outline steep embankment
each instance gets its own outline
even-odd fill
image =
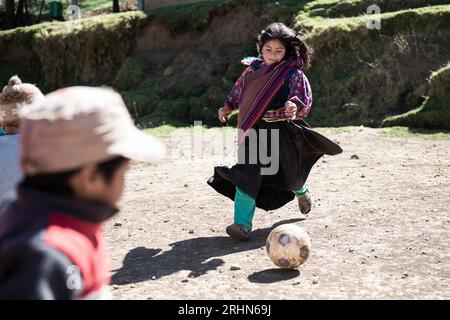
[[[447,1],[377,1],[355,0],[280,1],[276,4],[266,0],[252,1],[222,0],[159,9],[146,12],[130,12],[83,19],[78,28],[66,22],[47,23],[0,33],[0,80],[3,84],[11,74],[18,73],[28,81],[35,82],[47,92],[61,86],[80,84],[113,86],[122,93],[133,116],[144,124],[157,119],[190,121],[200,119],[213,122],[217,109],[233,82],[242,70],[239,61],[243,56],[256,54],[254,47],[256,34],[270,21],[282,21],[304,32],[307,39],[315,49],[313,67],[306,72],[313,88],[314,104],[309,120],[314,125],[332,125],[355,124],[378,125],[387,117],[407,112],[433,100],[432,84],[427,81],[432,72],[440,69],[450,61],[450,5],[439,5]],[[411,117],[396,117],[396,124],[450,128],[449,120],[422,120],[420,111],[414,121],[403,121]],[[376,3],[380,8],[381,29],[368,30],[365,15],[368,5]],[[448,99],[437,99],[434,109],[448,110]]]

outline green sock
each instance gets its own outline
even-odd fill
[[[251,231],[252,229],[252,222],[254,215],[256,207],[255,200],[237,187],[236,186],[236,190],[234,202],[234,223],[243,225]]]
[[[308,191],[308,186],[305,181],[305,185],[304,183],[303,187],[296,191],[293,191],[296,197],[303,197]]]

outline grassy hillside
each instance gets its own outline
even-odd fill
[[[122,93],[133,116],[145,125],[163,120],[175,122],[201,119],[214,123],[217,108],[243,68],[238,62],[244,56],[256,54],[254,47],[255,35],[269,22],[281,21],[303,32],[315,51],[312,68],[305,71],[313,87],[314,105],[309,118],[310,124],[325,126],[365,124],[375,126],[389,123],[390,119],[410,119],[405,124],[419,126],[448,128],[448,117],[414,116],[410,114],[425,114],[423,110],[439,108],[448,111],[448,99],[432,96],[433,82],[439,81],[444,88],[449,78],[429,75],[435,70],[439,70],[450,61],[450,6],[447,1],[425,0],[400,1],[330,0],[307,1],[219,0],[188,5],[167,7],[145,12],[128,12],[83,19],[77,29],[67,22],[51,22],[0,33],[0,80],[3,84],[13,74],[17,73],[30,82],[35,82],[46,92],[62,86],[78,84],[113,86]],[[368,30],[367,25],[366,6],[376,3],[380,8],[381,29]]]
[[[429,96],[425,98],[425,100],[421,106],[403,114],[386,118],[383,122],[383,126],[405,126],[414,127],[437,128],[450,129],[450,63],[444,67],[432,73],[428,81],[429,83]]]

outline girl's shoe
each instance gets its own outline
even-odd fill
[[[244,225],[238,224],[230,224],[226,229],[226,233],[231,237],[237,240],[242,241],[248,241],[250,238],[250,230],[247,229]]]
[[[298,198],[298,205],[300,210],[302,214],[307,214],[310,212],[312,205],[312,201],[308,191],[305,194],[299,197]]]

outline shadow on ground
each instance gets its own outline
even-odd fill
[[[274,269],[269,269],[254,273],[248,276],[249,281],[255,283],[273,283],[292,279],[296,277],[300,274],[299,270],[293,269],[288,269],[272,268]]]
[[[152,279],[156,279],[167,276],[182,270],[190,270],[188,277],[198,277],[224,264],[224,260],[216,258],[238,252],[242,252],[257,249],[264,246],[268,235],[272,229],[282,224],[298,222],[303,219],[291,219],[278,222],[269,228],[259,229],[252,232],[252,237],[251,241],[245,242],[239,242],[228,237],[202,237],[185,240],[173,243],[170,250],[161,252],[163,250],[141,247],[137,247],[129,251],[125,257],[121,268],[113,271],[112,284],[121,285],[132,283],[136,283]],[[294,277],[295,272],[278,272],[266,270],[258,274],[254,274],[248,278],[250,281],[267,283],[288,279],[285,277]]]

